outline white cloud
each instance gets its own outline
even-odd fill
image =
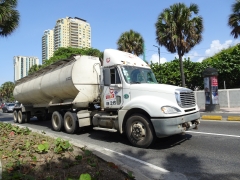
[[[202,62],[205,58],[206,57],[202,57],[198,59],[197,62]]]
[[[193,60],[194,58],[199,56],[199,55],[196,51],[192,52],[190,52],[192,53],[185,55],[191,59],[189,60]]]
[[[222,44],[221,45],[220,40],[213,40],[210,45],[210,48],[205,51],[205,55],[201,57],[201,55],[196,52],[197,51],[193,52],[192,52],[188,55],[187,56],[191,58],[191,60],[195,58],[196,57],[200,57],[195,61],[200,62],[201,62],[208,57],[210,57],[214,55],[224,49],[226,49],[239,43],[240,43],[240,41],[238,40],[227,40]]]
[[[222,45],[219,40],[213,40],[210,46],[210,48],[205,51],[205,54],[210,57],[224,49],[226,49],[237,44],[238,42],[239,44],[239,40],[234,40],[236,41],[230,40],[225,41]]]
[[[150,62],[155,63],[159,63],[159,55],[157,54],[153,54],[151,57]],[[161,58],[160,59],[160,63],[162,64],[168,61],[167,60],[167,59],[163,57]]]

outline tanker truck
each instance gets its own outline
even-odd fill
[[[199,109],[195,101],[194,92],[188,88],[158,83],[153,72],[147,63],[140,58],[130,53],[120,51],[112,49],[105,49],[102,62],[98,57],[79,55],[73,55],[69,58],[55,63],[17,81],[13,95],[20,105],[14,109],[13,116],[15,123],[26,123],[30,121],[33,116],[40,120],[51,119],[52,129],[56,131],[64,131],[71,134],[75,133],[80,129],[90,126],[95,130],[124,133],[132,145],[141,148],[147,148],[153,143],[155,139],[183,133],[190,129],[196,129],[200,122],[200,116]]]

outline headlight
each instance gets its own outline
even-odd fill
[[[162,109],[163,113],[168,114],[178,113],[182,111],[174,107],[168,106],[163,106],[162,108],[161,106],[161,111]]]

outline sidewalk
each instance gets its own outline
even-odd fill
[[[210,112],[206,112],[205,109],[200,109],[201,119],[204,120],[217,120],[234,121],[240,121],[240,107],[236,107],[232,108],[220,108],[220,110],[218,111]]]

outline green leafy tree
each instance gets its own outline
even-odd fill
[[[0,95],[2,98],[3,99],[7,102],[12,101],[14,100],[13,93],[13,92],[15,85],[14,83],[9,81],[10,82],[5,82],[5,83],[1,85],[0,90]]]
[[[28,74],[31,74],[41,69],[42,68],[46,67],[60,60],[63,60],[68,58],[75,54],[87,55],[92,56],[99,57],[99,58],[102,62],[103,57],[103,53],[98,50],[99,49],[87,48],[83,48],[83,49],[68,47],[69,48],[62,47],[55,51],[53,56],[49,60],[45,60],[43,64],[44,65],[33,65],[29,70]]]
[[[238,37],[240,34],[240,24],[239,26],[240,22],[240,0],[236,0],[234,4],[232,4],[232,14],[229,15],[228,24],[232,30],[231,33],[232,36],[233,34],[234,38],[238,38]]]
[[[1,36],[5,37],[9,35],[18,27],[19,23],[20,16],[18,11],[15,9],[17,5],[18,0],[5,0],[4,2],[3,0],[1,4],[0,2],[0,36]]]
[[[99,49],[87,48],[81,48],[83,49],[69,47],[65,48],[66,47],[61,47],[56,51],[54,52],[53,57],[52,56],[49,60],[45,60],[42,66],[42,68],[48,66],[53,63],[60,60],[66,59],[70,57],[75,54],[86,55],[98,57],[99,57],[101,61],[103,58],[103,53],[98,50]]]
[[[132,53],[138,56],[142,54],[143,54],[144,50],[143,48],[144,40],[142,36],[137,32],[132,30],[122,33],[120,37],[117,42],[117,49],[123,51],[127,52]]]
[[[212,67],[216,69],[218,72],[218,85],[219,89],[223,89],[224,87],[224,82],[225,84],[227,89],[236,88],[240,88],[240,83],[239,79],[240,75],[240,63],[239,58],[240,60],[240,44],[222,51],[212,57],[206,59],[202,61],[203,70],[208,67]]]
[[[42,65],[38,65],[36,64],[34,65],[29,69],[28,74],[31,74],[37,71],[41,68]]]
[[[192,62],[189,57],[187,60],[186,58],[183,62],[185,68],[186,82],[186,87],[190,88],[190,89],[194,90],[197,88],[202,88],[203,86],[203,79],[201,75],[202,74],[202,70],[203,68],[201,63],[197,62]],[[175,58],[174,60],[161,64],[161,66],[162,74],[161,72],[162,83],[167,84],[175,85],[177,86],[181,86],[181,83],[179,67],[179,59]],[[152,69],[159,83],[160,80],[160,67],[158,63],[153,63],[149,65]]]
[[[181,76],[181,82],[183,87],[185,87],[185,80],[183,64],[182,58],[184,54],[189,52],[196,44],[200,43],[202,39],[203,23],[202,17],[198,16],[199,9],[196,4],[192,4],[188,7],[182,3],[176,3],[169,7],[171,8],[164,9],[162,13],[158,17],[156,24],[155,23],[156,29],[156,40],[160,46],[165,46],[168,51],[172,53],[177,53],[179,57],[180,70]]]

